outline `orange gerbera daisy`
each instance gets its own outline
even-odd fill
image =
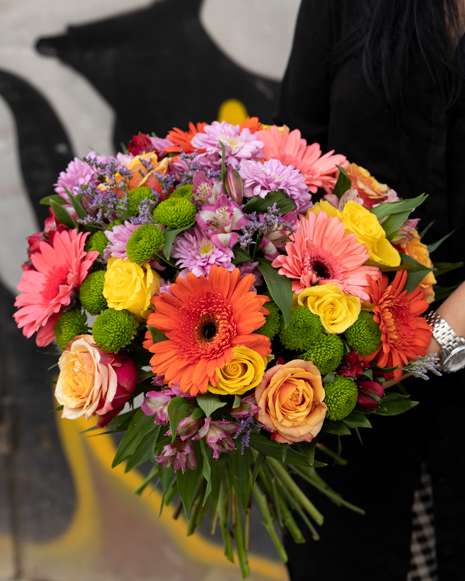
[[[262,305],[270,299],[249,290],[254,281],[254,276],[250,274],[242,277],[238,268],[230,272],[222,267],[213,266],[209,273],[208,279],[204,276],[198,277],[189,272],[186,281],[180,278],[171,287],[172,294],[166,292],[152,298],[156,311],[148,316],[147,325],[152,326],[166,334],[168,340],[153,344],[150,332],[147,332],[144,347],[155,354],[151,359],[154,373],[164,376],[167,383],[179,382],[181,391],[194,395],[206,392],[209,382],[215,387],[217,379],[216,369],[224,367],[233,357],[232,347],[242,345],[252,349],[264,357],[271,352],[270,340],[265,336],[252,333],[266,322],[264,315],[269,313]]]
[[[403,289],[407,279],[407,272],[403,270],[396,273],[394,280],[390,285],[387,275],[383,274],[377,279],[367,277],[370,297],[370,302],[374,304],[374,319],[380,326],[382,333],[382,344],[379,350],[363,358],[367,362],[374,360],[381,367],[399,367],[393,373],[394,379],[399,380],[402,375],[402,366],[426,354],[426,350],[430,342],[432,328],[421,315],[427,310],[428,306],[424,293],[419,287],[410,293]]]
[[[253,135],[257,131],[261,130],[262,126],[261,122],[259,121],[258,117],[247,117],[246,120],[241,123],[240,126],[241,132],[244,128],[248,128]]]
[[[199,122],[195,125],[190,121],[188,131],[183,131],[177,127],[168,132],[167,139],[175,145],[165,148],[165,152],[179,153],[183,150],[186,154],[191,154],[196,150],[191,144],[192,138],[198,133],[204,133],[204,127],[208,124],[204,122]],[[198,152],[204,153],[203,149]]]

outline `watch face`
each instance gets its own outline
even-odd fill
[[[453,350],[444,362],[443,367],[444,371],[449,372],[455,372],[465,367],[465,346],[460,346]]]

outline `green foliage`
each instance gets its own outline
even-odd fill
[[[133,314],[126,310],[117,310],[109,308],[99,314],[92,328],[92,334],[96,344],[108,353],[116,353],[128,344],[137,331],[138,325]]]
[[[114,459],[112,465],[112,469],[131,456],[135,453],[140,443],[149,432],[154,432],[158,427],[155,423],[153,417],[145,415],[142,409],[138,409],[134,415],[124,436],[119,445]]]
[[[71,340],[73,340],[76,336],[86,334],[88,331],[86,314],[82,312],[78,307],[71,310],[64,312],[57,321],[54,331],[56,341],[60,349],[64,350]]]
[[[325,402],[328,408],[327,415],[328,419],[332,421],[342,420],[351,413],[357,403],[358,391],[355,382],[349,378],[341,376],[336,376],[334,382],[329,384],[325,384]]]
[[[165,239],[165,243],[163,248],[163,252],[166,258],[169,259],[173,242],[176,235],[186,230],[195,224],[195,221],[193,221],[188,224],[179,228],[171,230],[164,231]]]
[[[134,231],[131,235],[127,243],[126,251],[129,260],[140,265],[155,257],[159,251],[165,244],[165,238],[164,233],[160,226],[151,224],[145,224]]]
[[[382,397],[380,404],[375,413],[376,415],[387,416],[392,416],[399,415],[417,406],[419,402],[410,400],[410,396],[393,392],[389,392]]]
[[[324,330],[318,315],[313,314],[306,306],[296,306],[290,310],[290,321],[287,327],[281,329],[280,334],[280,338],[285,348],[298,351],[305,351],[314,343],[324,337]]]
[[[337,166],[340,171],[336,184],[334,188],[333,193],[340,199],[344,193],[352,187],[350,178],[347,175],[343,167]]]
[[[353,325],[346,330],[344,334],[349,344],[352,345],[356,352],[363,356],[370,354],[380,348],[381,344],[381,330],[379,326],[374,320],[374,315],[367,311],[361,311],[358,318]]]
[[[80,300],[84,309],[92,315],[98,315],[103,309],[107,308],[107,302],[103,294],[103,291],[105,279],[105,272],[101,270],[92,273],[88,275],[81,285],[80,290]]]
[[[292,211],[296,208],[296,205],[283,190],[276,190],[278,191],[269,192],[263,199],[259,196],[253,196],[245,205],[243,211],[246,213],[256,212],[260,214],[266,213],[267,209],[275,204],[281,213],[284,215]]]
[[[205,393],[207,394],[197,396],[196,399],[197,403],[204,413],[207,418],[211,416],[216,410],[225,406],[227,402],[221,402],[219,396],[215,394]]]
[[[271,261],[261,257],[257,259],[259,263],[258,267],[264,279],[271,297],[278,306],[283,314],[285,327],[289,324],[290,318],[290,314],[292,303],[292,292],[291,281],[287,277],[279,275],[277,270],[271,266]]]

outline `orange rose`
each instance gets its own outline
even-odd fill
[[[274,431],[272,439],[282,443],[290,443],[304,441],[310,442],[317,435],[321,428],[326,415],[327,407],[323,402],[325,395],[320,372],[313,363],[301,360],[294,360],[282,365],[276,365],[266,372],[261,382],[256,388],[255,393],[256,400],[259,407],[258,419],[263,424]]]
[[[399,249],[404,253],[413,258],[421,264],[429,268],[433,268],[433,264],[430,258],[428,249],[426,245],[422,243],[417,230],[413,230],[412,233],[414,236],[411,240],[398,244]],[[425,294],[425,297],[428,303],[432,303],[434,300],[434,293],[433,286],[437,282],[432,271],[421,280],[420,286],[423,290]]]

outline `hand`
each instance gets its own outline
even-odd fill
[[[400,382],[401,382],[411,376],[411,373],[405,373],[407,374],[403,374],[401,378],[398,380],[389,380],[382,383],[383,388],[387,389],[388,388]]]

